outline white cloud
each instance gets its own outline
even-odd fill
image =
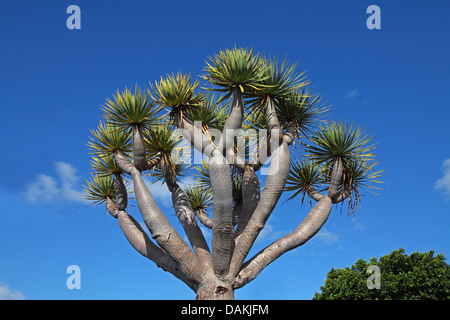
[[[27,198],[31,202],[35,202],[39,200],[48,201],[52,200],[56,195],[59,191],[56,180],[52,177],[47,175],[42,174],[38,175],[35,181],[29,183],[27,189],[25,193]]]
[[[335,233],[333,233],[325,229],[321,229],[315,236],[316,239],[327,245],[333,244],[339,240],[339,235]]]
[[[34,203],[39,202],[49,202],[57,199],[65,201],[80,203],[86,203],[82,189],[77,190],[77,185],[80,179],[76,174],[76,169],[71,164],[63,162],[56,162],[55,165],[56,177],[44,174],[38,175],[35,180],[28,183],[25,193],[26,199],[30,202]]]
[[[9,289],[7,286],[1,286],[0,284],[0,300],[24,300],[25,298],[25,297],[21,292],[14,290]]]
[[[435,184],[435,189],[442,189],[446,200],[450,200],[450,158],[444,161],[442,166],[443,170],[443,174],[442,178],[438,179]]]
[[[355,216],[354,216],[351,221],[352,222],[355,229],[358,230],[364,230],[366,227],[366,221],[362,221]]]
[[[346,97],[350,99],[352,99],[358,97],[360,95],[357,89],[354,89],[346,93]]]

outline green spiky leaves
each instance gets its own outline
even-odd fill
[[[266,77],[265,72],[267,67],[263,66],[262,61],[259,56],[253,54],[253,50],[249,50],[240,48],[235,48],[232,50],[222,50],[217,54],[212,57],[209,57],[205,68],[206,74],[201,77],[218,87],[214,90],[221,92],[226,92],[231,93],[236,86],[242,92],[259,89],[258,84]]]
[[[227,117],[227,106],[230,104],[227,102],[221,103],[223,96],[216,98],[215,94],[206,94],[201,104],[198,108],[191,108],[187,110],[185,114],[187,119],[192,123],[200,121],[205,130],[212,128],[222,131],[226,121]]]
[[[206,210],[212,205],[212,196],[211,189],[204,189],[197,185],[193,185],[195,186],[187,186],[184,190],[190,201],[193,210],[198,211],[203,214],[205,214]]]
[[[158,123],[158,113],[160,112],[161,108],[154,104],[148,95],[141,89],[136,86],[133,94],[128,88],[121,92],[118,89],[115,95],[113,95],[113,99],[107,99],[104,107],[102,108],[105,114],[104,116],[109,123],[112,123],[116,126],[123,129],[128,129],[134,126],[145,127]]]
[[[374,153],[371,151],[376,147],[373,145],[368,145],[372,138],[365,134],[365,130],[354,126],[353,124],[347,124],[343,122],[332,122],[321,126],[312,135],[310,139],[313,143],[305,146],[308,157],[318,163],[325,163],[333,161],[336,157],[340,157],[346,162],[356,158],[363,160],[370,160],[374,158]]]
[[[93,155],[109,155],[114,154],[117,150],[126,153],[131,152],[131,137],[128,132],[124,130],[118,126],[108,123],[101,122],[96,130],[91,130],[90,142],[89,140],[88,145],[90,150]]]
[[[202,103],[204,95],[202,94],[197,94],[195,91],[199,84],[199,81],[192,82],[190,74],[183,74],[179,72],[176,74],[169,75],[165,78],[161,77],[160,82],[156,81],[154,85],[150,84],[151,90],[149,93],[155,102],[164,107],[175,109],[182,108],[186,109],[186,108],[198,106]]]
[[[115,195],[114,190],[114,180],[112,175],[102,176],[92,175],[91,179],[86,181],[87,185],[84,186],[85,192],[85,199],[89,200],[94,204],[100,204],[104,202],[107,198],[114,199]]]
[[[149,128],[144,134],[144,141],[146,150],[149,157],[150,158],[160,155],[161,159],[156,166],[153,167],[149,174],[156,181],[154,182],[162,180],[167,182],[167,180],[173,181],[182,176],[189,165],[188,163],[183,162],[183,157],[184,153],[189,153],[190,149],[186,146],[182,144],[183,140],[181,135],[178,135],[171,131],[169,127],[160,125]]]
[[[242,134],[234,140],[234,157],[244,160],[242,165],[254,165],[255,172],[264,161],[253,164],[249,158],[260,160],[275,133],[280,133],[295,155],[304,159],[292,163],[285,190],[292,192],[291,198],[314,194],[327,190],[335,203],[342,198],[349,198],[352,209],[360,200],[360,189],[374,189],[382,172],[377,170],[372,139],[364,130],[343,122],[332,122],[320,125],[329,108],[323,104],[321,95],[312,91],[305,76],[296,63],[289,63],[287,59],[281,61],[247,49],[236,47],[230,50],[222,50],[208,58],[203,73],[198,79],[207,81],[205,88],[200,88],[200,81],[190,75],[179,72],[169,74],[150,84],[149,90],[139,88],[118,90],[102,106],[104,116],[97,129],[92,130],[88,146],[92,155],[93,177],[86,187],[88,199],[98,203],[109,197],[114,197],[112,186],[113,176],[125,178],[133,166],[141,172],[146,172],[153,181],[163,180],[171,188],[183,174],[192,173],[185,160],[192,160],[191,142],[173,134],[174,127],[195,132],[201,122],[202,142],[210,140],[214,144],[221,135],[225,125],[233,110],[243,111],[236,126],[242,129]],[[242,202],[242,166],[230,166],[233,184],[233,197],[235,205]],[[201,190],[209,190],[211,181],[206,161],[196,167],[195,181]],[[197,193],[196,207],[206,209],[202,204],[208,199],[208,195],[193,189],[188,192],[193,197]],[[333,187],[329,189],[334,165],[338,158],[339,178],[333,174]],[[234,109],[238,102],[243,105],[243,109]],[[220,92],[215,97],[210,91]],[[124,171],[117,166],[116,159]]]
[[[259,80],[256,84],[257,90],[250,91],[247,95],[250,99],[250,107],[256,107],[264,104],[265,100],[270,97],[279,101],[286,99],[291,95],[291,93],[299,90],[307,85],[308,81],[306,80],[303,72],[299,72],[297,68],[297,63],[289,64],[287,59],[285,59],[279,64],[277,59],[272,60],[265,58],[261,58],[262,68],[263,72]]]
[[[302,204],[306,194],[310,193],[312,190],[324,182],[323,181],[319,168],[312,161],[304,160],[302,161],[296,160],[291,166],[290,172],[287,180],[285,190],[293,192],[295,193],[287,200],[291,200],[301,194],[302,196]]]
[[[281,125],[285,128],[291,123],[294,127],[298,137],[303,136],[307,136],[310,134],[311,130],[322,118],[330,109],[326,106],[320,104],[321,100],[320,94],[313,94],[310,89],[301,89],[303,90],[291,91],[278,102],[276,106],[277,115]]]
[[[363,129],[356,127],[352,124],[347,124],[343,122],[332,122],[319,127],[312,135],[310,139],[312,143],[305,146],[307,160],[301,161],[296,161],[291,167],[290,174],[287,181],[286,190],[295,192],[289,199],[291,199],[302,193],[304,199],[306,193],[317,190],[322,191],[326,190],[330,183],[333,166],[337,158],[341,158],[343,165],[343,171],[342,180],[340,184],[340,190],[341,198],[349,198],[349,210],[353,213],[360,202],[360,189],[364,188],[368,190],[377,188],[374,184],[381,183],[379,179],[383,170],[375,170],[375,166],[379,163],[373,159],[376,157],[373,151],[376,145],[370,144],[372,137],[368,136]]]

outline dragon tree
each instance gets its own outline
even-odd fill
[[[351,214],[356,210],[361,200],[361,188],[374,189],[382,170],[376,170],[375,147],[365,129],[343,121],[326,121],[330,108],[322,102],[321,94],[313,91],[309,81],[297,64],[267,56],[248,49],[235,48],[221,51],[207,58],[202,75],[193,79],[189,73],[173,73],[149,83],[149,87],[119,90],[102,105],[103,116],[97,129],[91,130],[88,145],[92,158],[92,176],[85,185],[87,199],[97,204],[105,204],[107,212],[115,218],[128,241],[138,252],[164,270],[171,273],[194,291],[197,299],[234,299],[234,291],[246,285],[257,277],[261,271],[285,253],[304,244],[318,232],[328,219],[334,204],[346,203]],[[270,244],[252,257],[248,257],[251,248],[284,192],[290,193],[289,200],[301,195],[302,202],[307,198],[310,205],[309,213],[293,231]],[[146,184],[161,180],[172,196],[172,206],[181,226],[177,232],[167,217],[174,213],[170,210],[161,210]],[[127,211],[131,194],[136,203],[147,231]],[[212,230],[212,240],[207,242],[201,230],[201,225]],[[195,178],[196,184],[185,185],[182,178],[188,175]]]

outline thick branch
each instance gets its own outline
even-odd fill
[[[244,108],[243,95],[239,88],[240,87],[235,87],[233,93],[233,97],[229,113],[224,126],[222,134],[219,140],[218,147],[222,152],[230,149],[234,150],[234,139],[236,135],[236,130],[241,129],[244,118]]]
[[[118,210],[125,210],[127,206],[128,195],[121,174],[116,173],[114,176],[113,182],[114,188],[115,200],[117,207]]]
[[[202,267],[199,263],[195,255],[172,226],[155,202],[153,197],[145,184],[139,171],[135,169],[131,171],[137,203],[145,223],[151,233],[152,237],[165,252],[179,265],[182,272],[186,277],[195,281],[200,281],[203,271]]]
[[[181,273],[177,264],[159,247],[152,242],[137,221],[131,216],[124,211],[120,211],[118,215],[119,225],[125,236],[132,246],[142,255],[155,263],[156,265],[164,270],[169,272],[187,284],[191,289],[195,290],[196,284],[188,279]]]
[[[114,154],[114,158],[118,166],[124,173],[131,174],[132,170],[136,169],[135,168],[133,164],[129,161],[121,151],[116,151]]]
[[[259,142],[253,162],[254,172],[258,171],[262,167],[272,154],[272,151],[276,149],[281,141],[284,139],[289,146],[294,141],[295,129],[294,125],[289,123],[287,130],[283,136],[281,128],[277,115],[273,99],[269,97],[266,104],[266,119],[267,127],[269,135],[265,137],[260,137],[261,141]]]
[[[332,172],[329,189],[328,190],[328,195],[331,199],[335,199],[338,195],[340,186],[342,184],[343,172],[343,161],[341,157],[335,157]]]
[[[213,217],[212,240],[212,251],[214,272],[219,276],[223,276],[227,274],[230,260],[233,228],[232,219],[233,204],[232,197],[232,184],[229,165],[221,152],[215,150],[209,164],[209,173],[211,181],[213,200]]]
[[[207,215],[204,211],[198,210],[196,210],[195,213],[199,220],[203,225],[209,229],[212,229],[213,224],[213,220],[209,217]]]
[[[119,210],[115,200],[110,198],[106,198],[105,201],[106,208],[111,215],[119,220],[119,224],[125,236],[129,242],[138,252],[152,261],[160,268],[171,273],[184,282],[195,291],[196,286],[195,282],[191,281],[180,272],[180,269],[176,263],[159,247],[152,242],[137,221],[123,210]]]
[[[177,216],[187,236],[189,241],[201,264],[210,268],[212,261],[211,254],[207,243],[199,227],[195,218],[195,215],[189,200],[185,193],[179,185],[175,183],[172,189],[172,202]]]
[[[332,199],[333,201],[333,203],[339,203],[343,201],[349,197],[352,191],[351,187],[348,185],[344,185],[340,190],[336,197]]]
[[[281,129],[278,117],[277,117],[274,100],[268,96],[267,100],[266,109],[266,121],[268,132],[272,135],[274,132],[274,130],[278,131],[278,137],[280,137],[281,131]]]
[[[264,187],[264,191],[260,200],[250,219],[236,244],[230,265],[230,276],[235,277],[238,273],[245,259],[259,234],[276,205],[284,189],[290,168],[291,157],[288,143],[293,142],[282,136],[281,129],[274,104],[273,98],[268,97],[266,108],[266,121],[270,136],[271,154],[272,158],[269,166],[269,170]]]
[[[260,185],[258,177],[255,173],[252,166],[247,165],[245,168],[243,177],[242,188],[243,207],[242,211],[236,231],[235,236],[235,244],[239,241],[240,236],[244,230],[248,223],[259,202],[260,198]]]
[[[148,164],[146,160],[146,151],[141,129],[138,125],[134,125],[132,128],[132,140],[133,148],[134,166],[140,171],[144,171],[148,169]]]
[[[331,211],[332,200],[327,196],[318,201],[305,218],[295,230],[289,234],[279,239],[258,253],[251,259],[243,265],[242,269],[239,273],[233,286],[236,289],[241,287],[256,278],[261,271],[268,265],[285,253],[305,243],[315,235],[321,228],[327,220]]]
[[[120,211],[117,207],[116,203],[113,199],[108,197],[108,198],[105,199],[105,205],[108,212],[112,216],[117,219],[118,217],[119,211]]]
[[[325,196],[319,192],[313,187],[311,187],[313,186],[309,187],[307,191],[310,198],[316,201],[318,201]]]
[[[230,266],[230,276],[236,276],[240,269],[245,258],[250,250],[260,231],[261,231],[270,215],[275,207],[283,191],[289,171],[290,165],[290,153],[289,148],[286,142],[283,142],[273,153],[269,169],[269,173],[267,177],[261,198],[250,220],[242,233],[234,251]]]
[[[211,152],[214,147],[214,145],[210,139],[203,132],[201,126],[196,126],[188,120],[183,117],[178,113],[174,113],[174,121],[179,127],[185,139],[190,142],[193,147],[202,154],[209,156]]]

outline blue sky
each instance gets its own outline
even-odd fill
[[[90,128],[96,128],[101,114],[99,106],[117,90],[137,84],[144,87],[168,73],[179,71],[200,75],[206,58],[221,49],[243,46],[297,62],[333,109],[328,119],[351,120],[369,130],[378,146],[379,167],[385,169],[383,191],[379,197],[367,192],[355,217],[348,217],[345,209],[335,208],[324,228],[307,244],[283,256],[264,270],[257,279],[235,293],[236,299],[310,299],[323,283],[329,269],[349,266],[359,258],[370,259],[402,247],[408,252],[434,250],[450,258],[450,142],[448,130],[450,115],[450,26],[448,22],[449,1],[324,1],[135,1],[0,1],[0,90],[2,114],[0,128],[4,146],[1,157],[0,202],[0,298],[51,299],[194,299],[194,293],[181,282],[135,252],[124,237],[115,219],[108,215],[103,207],[87,206],[82,197],[82,185],[90,170],[86,143]],[[301,205],[300,200],[283,203],[287,196],[280,201],[252,253],[294,229],[308,212],[309,205]],[[66,28],[67,7],[72,4],[81,7],[81,31]],[[368,30],[366,8],[373,3],[381,8],[381,30]],[[81,271],[81,289],[68,290],[66,268],[77,264]],[[174,219],[163,188],[153,188],[164,212]],[[129,213],[138,218],[138,209],[130,208]]]

